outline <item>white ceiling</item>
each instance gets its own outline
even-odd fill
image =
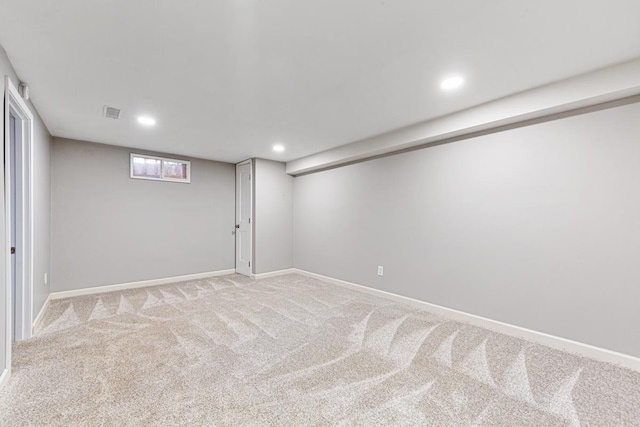
[[[84,0],[0,0],[0,40],[18,73],[30,86],[32,98],[52,135],[232,162],[254,156],[287,161],[414,123],[438,117],[517,92],[640,56],[640,0],[487,1],[367,0],[135,0],[88,1]],[[462,90],[447,93],[440,91],[439,80],[453,73],[462,73],[468,81]],[[134,119],[141,113],[157,117],[157,126],[143,129]],[[119,121],[101,117],[104,104],[124,110]],[[285,153],[275,153],[270,149],[275,142],[286,145]]]

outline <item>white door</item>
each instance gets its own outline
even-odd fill
[[[16,333],[16,329],[21,324],[21,320],[18,314],[18,309],[17,298],[20,294],[20,290],[17,286],[17,255],[15,250],[17,246],[17,215],[18,211],[17,194],[17,161],[16,157],[17,149],[17,128],[16,124],[17,120],[12,113],[9,117],[10,121],[10,157],[9,161],[10,175],[10,213],[11,235],[11,247],[10,251],[11,255],[11,263],[10,267],[12,300],[12,341],[15,341]],[[18,328],[18,334],[20,333]]]
[[[5,232],[7,237],[6,258],[6,282],[8,286],[7,305],[8,324],[12,326],[5,337],[18,341],[30,338],[32,333],[33,289],[33,222],[31,177],[32,129],[33,117],[11,80],[6,76],[5,81],[5,163]]]
[[[250,160],[236,165],[236,272],[250,277],[251,271],[252,247],[252,226],[251,222],[252,210],[252,184],[251,180],[252,168],[252,161]]]

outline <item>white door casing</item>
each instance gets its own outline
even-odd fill
[[[33,186],[33,160],[32,156],[33,116],[17,89],[9,77],[5,76],[4,124],[5,192],[5,244],[2,251],[5,256],[5,347],[5,366],[0,366],[0,385],[5,384],[11,373],[11,348],[12,332],[15,332],[15,340],[30,339],[32,332],[33,293]],[[15,269],[12,269],[11,243],[13,211],[18,216],[15,220],[16,230],[16,260]],[[11,149],[12,129],[16,138],[15,173],[13,177],[8,163],[14,154]],[[12,205],[11,194],[14,178],[16,182],[16,193],[14,202],[18,205],[16,210]],[[13,295],[12,282],[12,270],[16,276],[16,296]],[[15,120],[14,127],[11,126],[11,115]],[[15,309],[12,303],[15,297]],[[14,310],[15,312],[15,330],[14,327]]]
[[[251,276],[252,244],[252,226],[251,222],[253,198],[252,180],[252,161],[249,160],[236,165],[236,248],[236,272],[243,275]]]
[[[11,289],[12,313],[12,331],[15,341],[29,339],[32,335],[33,301],[33,190],[32,140],[33,134],[33,116],[12,81],[6,76],[5,81],[5,141],[11,141],[11,130],[14,129],[15,146],[5,144],[5,173],[5,220],[7,260],[7,283],[11,284],[14,276],[16,282],[15,289]],[[15,243],[15,254],[11,254],[12,243]],[[15,127],[10,126],[12,116],[15,121]],[[15,189],[15,200],[11,199],[10,195]],[[15,242],[11,238],[15,231]],[[17,149],[15,153],[11,152],[13,148]],[[14,200],[17,206],[11,205]]]

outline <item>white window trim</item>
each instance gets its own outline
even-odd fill
[[[146,154],[130,153],[130,178],[134,179],[138,179],[158,181],[174,182],[183,183],[191,183],[191,162],[186,160],[175,159],[149,155]],[[133,170],[133,157],[139,157],[157,160],[161,161],[161,178],[135,176]],[[186,164],[187,168],[186,175],[186,179],[170,178],[164,178],[164,164],[162,161],[167,161]]]

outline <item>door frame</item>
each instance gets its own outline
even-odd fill
[[[254,183],[253,175],[254,175],[253,159],[249,159],[236,164],[236,201],[235,224],[239,224],[239,209],[241,197],[240,193],[241,189],[239,185],[237,169],[241,166],[250,165],[250,177],[251,185],[249,186],[250,190],[251,210],[250,219],[253,217],[254,204],[255,202],[253,197],[254,191],[253,187]],[[250,254],[249,273],[250,278],[253,275],[254,267],[253,257],[254,251],[253,245],[254,221],[250,220],[249,235],[250,244],[249,245]],[[239,256],[238,237],[237,228],[234,228],[235,246],[235,269],[237,274],[244,274],[238,272],[238,262]]]
[[[34,123],[33,116],[28,106],[19,93],[9,76],[5,76],[4,134],[5,176],[5,247],[7,295],[7,344],[9,370],[10,362],[11,340],[14,316],[16,320],[15,330],[15,341],[31,338],[32,334],[33,304],[33,252],[34,248],[33,181],[33,145]],[[16,194],[16,203],[20,203],[17,221],[17,242],[21,242],[16,246],[16,313],[12,313],[11,254],[11,217],[12,213],[11,198],[11,173],[9,163],[11,158],[10,129],[10,114],[20,121],[21,129],[16,145],[16,173],[18,186]]]

